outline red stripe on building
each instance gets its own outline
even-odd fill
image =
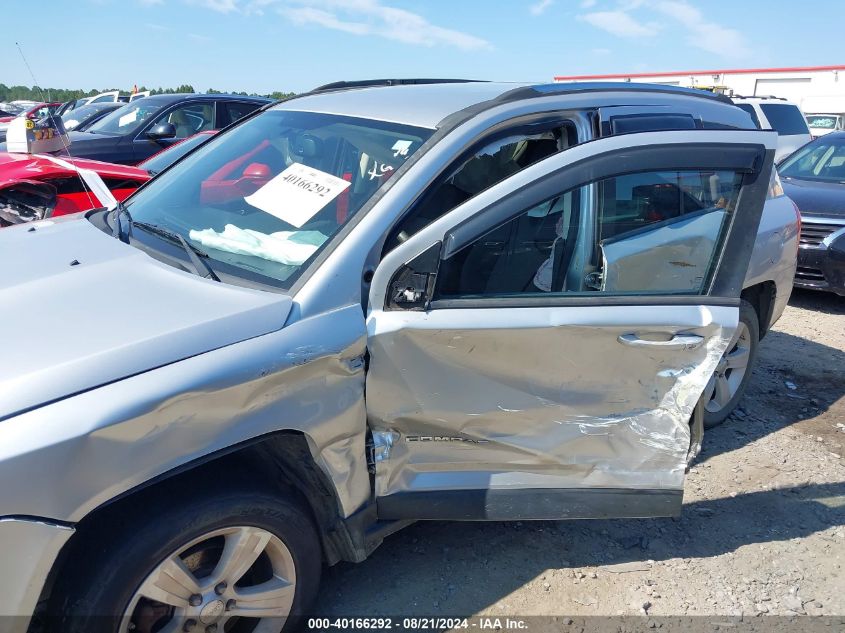
[[[822,71],[836,71],[845,70],[845,65],[830,65],[826,66],[787,67],[779,68],[759,68],[685,71],[667,72],[616,74],[580,75],[568,76],[555,76],[554,81],[575,80],[591,80],[660,77],[685,76],[696,76],[701,75],[771,73]]]

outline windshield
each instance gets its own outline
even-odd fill
[[[835,182],[845,182],[845,139],[830,139],[826,136],[806,145],[791,156],[780,166],[779,172],[782,177]]]
[[[130,133],[138,128],[160,109],[160,105],[147,103],[135,102],[117,109],[90,127],[87,132],[122,135]]]
[[[207,253],[214,271],[288,289],[324,244],[346,223],[431,134],[431,130],[342,116],[271,109],[202,145],[197,151],[138,191],[126,205],[134,222],[147,222],[176,232]]]
[[[807,115],[806,119],[809,127],[812,129],[836,129],[837,117],[830,115]]]
[[[193,149],[211,138],[211,134],[200,133],[192,136],[158,153],[146,160],[138,164],[138,167],[147,171],[151,175],[155,175],[168,167]]]
[[[73,110],[68,111],[61,115],[61,117],[66,129],[72,129],[76,127],[81,123],[86,121],[90,117],[103,110],[104,109],[100,106],[85,105]]]

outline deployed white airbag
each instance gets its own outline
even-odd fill
[[[302,265],[328,237],[318,231],[284,231],[268,234],[253,230],[240,228],[228,223],[220,234],[213,229],[193,230],[189,232],[190,239],[200,243],[204,246],[232,253],[253,256],[287,265]]]

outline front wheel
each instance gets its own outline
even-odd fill
[[[133,513],[132,519],[113,529],[112,520],[99,526],[98,532],[74,560],[82,571],[61,589],[53,608],[63,614],[60,630],[80,633],[175,633],[189,630],[198,633],[277,633],[290,627],[316,594],[321,566],[320,548],[315,529],[307,513],[296,504],[271,494],[252,490],[231,491],[194,500],[172,500],[160,509]]]
[[[703,424],[705,428],[712,428],[724,422],[736,408],[746,389],[750,379],[759,343],[759,321],[754,307],[748,302],[742,299],[740,307],[739,323],[736,331],[702,395],[705,405]]]

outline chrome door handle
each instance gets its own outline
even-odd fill
[[[622,344],[633,347],[666,350],[693,350],[701,346],[704,341],[704,337],[692,334],[679,334],[674,336],[669,340],[662,341],[658,340],[649,340],[641,338],[634,333],[620,335],[617,340]]]

